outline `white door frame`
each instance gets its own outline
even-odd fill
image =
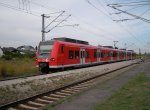
[[[81,65],[85,64],[85,49],[84,48],[80,48],[80,64],[83,64]]]
[[[97,49],[97,62],[100,62],[100,56],[101,58],[100,54],[101,56],[100,50],[101,49]]]

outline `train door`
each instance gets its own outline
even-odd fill
[[[110,54],[110,60],[113,61],[113,51],[111,51]]]
[[[80,64],[85,64],[85,49],[81,48],[80,51]]]
[[[100,62],[100,49],[98,49],[97,52],[97,62]]]
[[[120,58],[120,52],[118,50],[117,55],[117,59],[119,62]]]

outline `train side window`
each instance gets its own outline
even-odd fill
[[[89,58],[89,52],[86,51],[86,58]]]
[[[117,57],[117,55],[114,51],[113,56],[113,57]]]
[[[97,52],[95,48],[94,51],[94,58],[97,58]]]
[[[108,56],[108,53],[106,51],[105,53],[105,58],[109,57]]]
[[[114,53],[110,52],[109,53],[109,57],[112,57],[112,54]]]
[[[101,52],[101,58],[104,58],[104,52]]]
[[[79,51],[75,51],[75,59],[78,59],[79,57]]]
[[[64,53],[64,45],[62,45],[61,48],[61,53]]]
[[[74,51],[69,50],[69,59],[73,59],[74,57]]]

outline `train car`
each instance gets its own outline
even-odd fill
[[[37,54],[36,65],[40,67],[41,69],[41,71],[47,71],[49,67],[50,68],[61,68],[68,67],[83,66],[97,63],[98,59],[97,58],[97,52],[98,50],[96,46],[91,46],[87,44],[89,43],[84,41],[72,39],[66,38],[59,38],[55,39],[54,39],[47,41],[40,42],[37,52]]]
[[[110,46],[104,46],[100,48],[100,51],[101,55],[100,60],[102,63],[105,62],[113,62],[114,61],[113,56],[113,48]]]
[[[40,42],[36,53],[36,62],[37,68],[38,66],[43,73],[44,71],[44,73],[49,71],[49,69],[56,69],[60,68],[63,69],[67,67],[77,67],[90,65],[94,65],[106,62],[113,62],[123,60],[125,60],[125,54],[124,56],[125,51],[111,48],[99,46],[90,46],[88,42],[74,39],[67,38],[63,37],[65,38],[55,38],[51,40],[45,41]],[[130,51],[128,51],[128,59],[131,59],[131,55],[132,55]]]

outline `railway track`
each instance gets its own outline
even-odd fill
[[[0,106],[0,110],[7,110],[5,109],[10,110],[36,110],[40,109],[48,104],[52,104],[58,101],[59,100],[61,100],[66,97],[71,96],[71,95],[81,91],[90,87],[96,84],[97,81],[96,80],[101,77],[113,72],[117,71],[135,64],[137,63],[132,63],[134,64],[131,64],[127,66],[119,68],[115,70],[109,71],[111,72],[107,72],[103,74],[99,75],[80,81],[70,84],[67,85],[50,91],[40,94],[30,97],[29,97],[25,99],[19,100],[15,102],[10,103],[5,105]]]

